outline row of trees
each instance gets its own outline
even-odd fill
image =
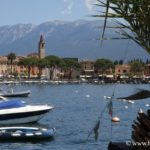
[[[113,62],[107,59],[99,59],[97,60],[96,60],[95,64],[95,68],[97,69],[101,69],[102,73],[105,73],[106,70],[112,68],[110,69],[114,69],[116,65],[122,65],[123,63],[123,61],[122,60],[118,61],[115,61]],[[146,64],[147,64],[147,60],[146,63],[141,60],[142,59],[135,59],[130,61],[129,60],[128,65],[129,65],[131,69],[130,70],[131,75],[142,75],[144,71],[145,65]]]
[[[44,68],[48,68],[49,72],[49,76],[50,80],[52,80],[54,71],[56,68],[60,68],[65,71],[68,71],[69,73],[69,77],[67,78],[71,79],[72,73],[74,69],[76,70],[80,70],[82,67],[81,63],[78,62],[78,61],[71,59],[63,59],[57,56],[55,56],[51,55],[41,59],[34,57],[28,57],[18,60],[20,61],[16,64],[18,65],[26,67],[27,69],[28,78],[30,78],[31,68],[36,66],[38,68],[39,72],[38,76],[41,78],[42,72],[42,71]],[[106,70],[110,69],[110,68],[114,70],[115,66],[119,64],[121,65],[123,64],[123,60],[115,61],[114,62],[108,59],[97,59],[94,64],[95,69],[97,70],[101,70],[102,74],[106,72]],[[144,71],[144,65],[147,63],[141,62],[143,61],[139,59],[135,59],[133,60],[128,62],[128,63],[131,67],[131,72],[133,75],[140,74]],[[11,53],[7,55],[8,61],[11,66],[11,74],[13,74],[12,68],[13,63],[16,58],[16,57],[15,53]]]
[[[61,68],[65,70],[69,70],[70,77],[71,79],[71,76],[73,69],[77,69],[81,68],[80,62],[79,64],[77,61],[70,59],[61,59],[60,57],[51,55],[52,56],[48,56],[44,58],[40,59],[36,57],[27,57],[19,60],[19,62],[17,62],[17,65],[26,67],[28,72],[28,78],[30,78],[30,76],[31,68],[36,66],[37,68],[38,66],[39,74],[38,73],[40,79],[41,78],[42,72],[42,71],[44,68],[48,68],[49,70],[50,80],[52,79],[54,70],[56,68]],[[11,67],[10,66],[11,70],[11,76],[13,73],[13,65],[16,58],[16,54],[11,52],[7,55],[8,63]]]
[[[68,70],[69,72],[69,78],[71,78],[72,73],[73,69],[77,69],[81,68],[81,66],[77,61],[70,59],[62,59],[57,56],[48,56],[46,57],[41,59],[32,57],[29,57],[21,59],[18,63],[18,65],[27,67],[28,73],[28,78],[30,78],[30,74],[31,68],[35,66],[38,67],[39,73],[39,78],[41,78],[42,72],[42,71],[44,68],[48,68],[49,70],[50,81],[51,79],[52,81],[54,70],[57,68],[62,68],[64,70]]]

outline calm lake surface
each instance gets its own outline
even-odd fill
[[[105,111],[103,116],[101,120],[101,124],[99,138],[97,142],[95,142],[93,133],[89,138],[88,142],[84,143],[89,133],[94,126],[97,121],[100,114],[104,108],[107,102],[103,97],[106,96],[111,96],[115,87],[115,97],[126,96],[133,93],[140,88],[150,89],[150,85],[148,84],[145,85],[141,84],[137,85],[127,84],[117,84],[119,85],[111,84],[102,85],[86,84],[64,84],[60,85],[44,84],[26,84],[22,85],[13,85],[14,91],[27,90],[31,90],[31,94],[29,98],[21,98],[25,101],[30,104],[37,104],[35,103],[45,104],[45,103],[54,105],[55,107],[53,111],[48,113],[39,123],[35,124],[30,124],[30,126],[40,126],[49,128],[54,127],[57,129],[54,141],[47,141],[39,143],[4,143],[0,144],[0,150],[64,150],[80,150],[82,147],[82,150],[107,150],[108,143],[110,140],[115,141],[119,141],[126,140],[130,139],[131,133],[131,125],[137,114],[136,114],[140,107],[146,111],[149,108],[144,105],[150,102],[150,98],[142,101],[138,101],[134,104],[130,104],[126,102],[114,101],[114,116],[118,116],[121,120],[121,123],[112,123],[112,138],[111,135],[111,122],[107,110]],[[124,106],[129,106],[129,108],[125,110]],[[4,88],[6,89],[6,84]]]

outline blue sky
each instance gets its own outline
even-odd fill
[[[93,5],[92,4],[97,0],[0,0],[0,26],[5,25],[11,25],[21,23],[26,23],[39,24],[47,21],[58,20],[64,20],[71,21],[79,19],[90,19],[89,15],[93,14],[94,13],[93,9]]]

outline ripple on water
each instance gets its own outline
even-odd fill
[[[144,105],[149,103],[149,98],[143,101],[139,101],[132,105],[125,102],[114,101],[114,107],[118,107],[114,111],[114,115],[119,117],[122,121],[119,123],[112,123],[112,139],[111,136],[111,126],[110,117],[105,110],[101,123],[99,134],[99,140],[95,143],[93,133],[85,144],[85,140],[97,121],[101,111],[103,110],[107,102],[108,101],[102,97],[106,96],[111,96],[114,89],[114,85],[108,85],[76,84],[52,85],[48,84],[42,85],[31,84],[29,85],[23,85],[13,86],[14,90],[31,90],[32,93],[29,98],[21,98],[25,101],[32,104],[39,103],[45,103],[52,104],[56,107],[52,112],[48,113],[38,124],[33,124],[33,126],[40,126],[49,128],[54,127],[56,128],[56,132],[55,139],[52,141],[42,142],[34,144],[32,143],[6,143],[0,144],[0,150],[44,150],[48,149],[57,150],[79,150],[83,145],[83,150],[101,150],[99,149],[107,150],[108,141],[113,140],[118,141],[123,140],[130,139],[131,133],[131,125],[136,116],[137,112],[140,106],[145,110],[149,108]],[[138,88],[140,87],[136,85],[120,85],[122,84],[116,86],[115,97],[119,97],[126,96],[130,94]],[[140,85],[145,89],[149,88],[149,85]],[[130,108],[126,109],[121,108],[126,105]]]

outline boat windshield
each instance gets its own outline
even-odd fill
[[[5,109],[12,108],[16,108],[25,106],[25,102],[24,104],[21,100],[7,100],[9,101],[4,101],[0,102],[0,109]]]

